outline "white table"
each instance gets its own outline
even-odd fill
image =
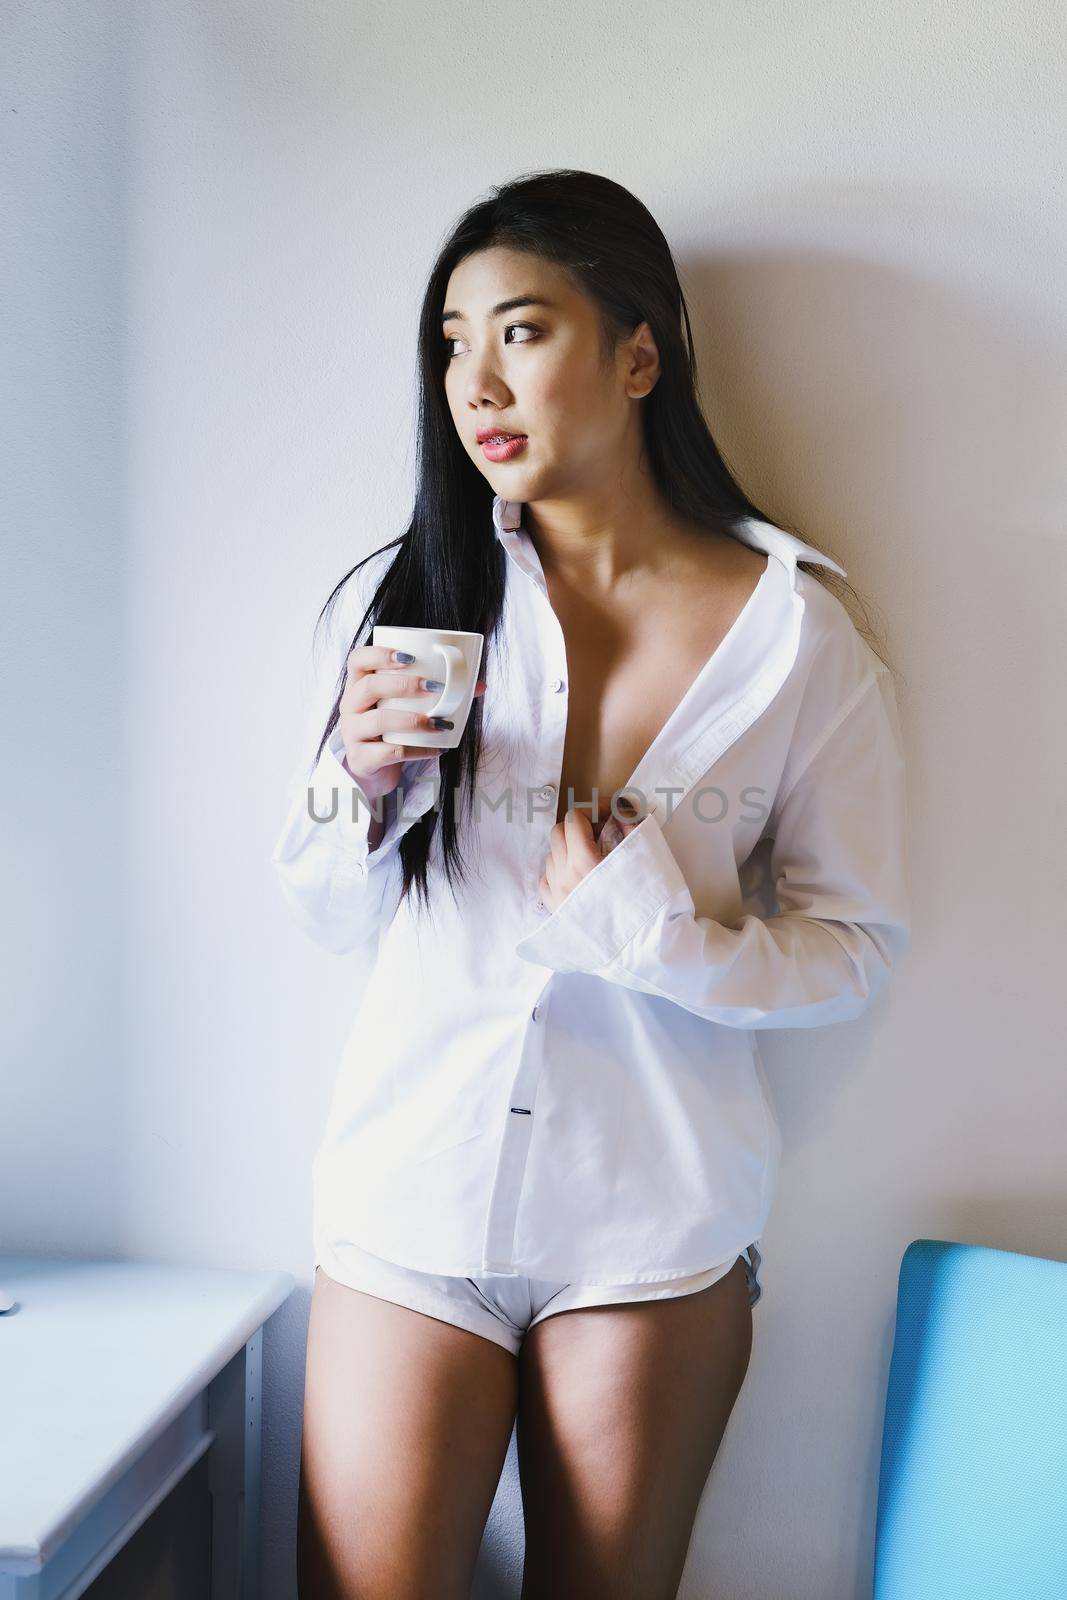
[[[0,1600],[76,1600],[205,1452],[211,1493],[212,1600],[253,1600],[257,1593],[262,1327],[296,1285],[290,1274],[81,1259],[0,1255],[0,1286],[15,1298],[15,1307],[0,1316]]]

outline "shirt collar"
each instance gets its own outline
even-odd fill
[[[750,517],[743,519],[734,529],[735,536],[749,546],[778,557],[789,570],[791,582],[795,583],[796,562],[802,560],[827,566],[842,576],[847,576],[844,568],[828,556],[789,532],[761,518]],[[520,563],[535,577],[540,576],[540,587],[545,588],[538,561],[535,569],[528,557],[533,554],[532,543],[522,526],[522,502],[512,502],[497,494],[493,499],[492,516],[496,536],[518,555],[520,550],[528,558]]]

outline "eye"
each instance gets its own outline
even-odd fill
[[[532,333],[535,338],[539,336],[539,331],[531,325],[522,323],[508,324],[505,328],[505,334],[513,328],[523,329],[528,332]],[[524,340],[519,343],[532,342],[528,340]]]
[[[533,340],[540,336],[540,331],[531,325],[523,323],[513,323],[505,325],[505,343],[507,333],[514,329],[522,329],[533,335]],[[456,352],[449,348],[460,336],[445,336],[446,357],[450,361]],[[521,343],[532,342],[531,338],[517,342]]]

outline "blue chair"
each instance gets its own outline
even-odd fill
[[[1067,1263],[950,1241],[919,1239],[909,1244],[902,1258],[882,1442],[876,1530],[874,1600],[1067,1600]]]

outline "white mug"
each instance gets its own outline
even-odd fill
[[[401,725],[391,728],[386,721],[382,734],[385,741],[434,749],[458,747],[474,699],[484,639],[482,633],[392,625],[376,625],[372,631],[372,645],[407,651],[416,657],[410,664],[398,663],[391,669],[442,681],[445,686],[435,703],[424,694],[384,697],[378,701],[378,709],[420,712],[424,716],[443,716],[454,722],[453,729],[420,728]]]

